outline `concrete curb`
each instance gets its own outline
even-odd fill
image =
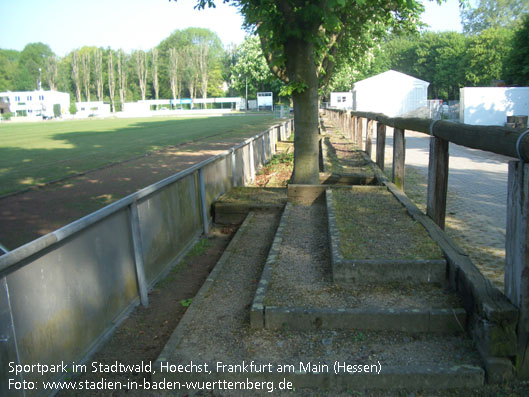
[[[256,329],[265,327],[265,309],[264,302],[266,294],[271,278],[272,266],[277,261],[279,254],[279,250],[282,244],[285,226],[290,214],[292,203],[287,203],[283,213],[271,247],[255,294],[250,313],[250,327]]]
[[[450,334],[465,333],[466,312],[463,308],[451,309],[405,309],[401,308],[393,309],[371,308],[337,309],[265,306],[265,328],[270,329],[313,330],[321,329],[336,330],[356,330],[414,332],[423,332]]]
[[[321,141],[322,161],[323,171],[320,175],[320,183],[333,184],[358,185],[379,185],[381,184],[377,177],[374,169],[373,169],[371,160],[367,160],[364,155],[365,164],[371,171],[369,174],[360,172],[346,173],[337,173],[331,171],[331,161],[328,154],[328,148],[327,146],[331,144],[329,137],[324,137]],[[359,151],[357,152],[361,153],[363,152]]]
[[[326,202],[328,217],[328,230],[331,247],[331,265],[333,281],[343,283],[352,282],[356,283],[387,282],[430,283],[430,282],[441,283],[445,281],[446,267],[446,260],[353,260],[345,259],[342,254],[340,248],[340,236],[332,196],[332,189],[326,191]]]

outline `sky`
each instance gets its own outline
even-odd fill
[[[221,0],[217,0],[217,9],[194,10],[195,0],[123,0],[93,0],[83,1],[61,0],[0,0],[0,48],[22,50],[27,43],[42,42],[49,45],[57,55],[63,56],[75,49],[85,46],[120,48],[128,52],[138,49],[147,50],[157,45],[175,30],[190,27],[204,27],[216,32],[226,46],[231,43],[239,44],[243,41],[246,34],[241,27],[243,19],[234,7],[223,4]],[[431,26],[432,31],[454,30],[462,32],[458,8],[458,0],[448,0],[441,7],[432,1],[424,0],[427,9],[421,20]]]

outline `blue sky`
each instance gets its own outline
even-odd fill
[[[194,9],[195,0],[181,0],[177,2],[166,0],[95,0],[83,1],[61,0],[0,0],[0,48],[22,50],[26,44],[39,41],[48,44],[57,55],[63,56],[72,50],[85,45],[118,48],[128,51],[135,49],[147,50],[155,46],[176,29],[182,29],[193,26],[209,28],[217,33],[225,45],[232,42],[238,44],[244,40],[245,33],[241,27],[243,20],[235,8],[224,4],[219,0],[216,9],[199,11]],[[452,30],[461,31],[460,19],[458,9],[458,0],[449,0],[440,7],[433,2],[426,0],[426,12],[422,19],[435,31]]]

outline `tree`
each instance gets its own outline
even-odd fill
[[[332,76],[334,68],[358,56],[365,56],[370,47],[391,28],[403,27],[408,28],[414,27],[423,8],[417,0],[399,1],[376,0],[232,0],[233,4],[237,5],[245,19],[245,25],[259,34],[264,55],[271,70],[276,76],[288,84],[284,92],[292,95],[294,106],[295,128],[295,153],[293,183],[319,184],[318,137],[318,90],[320,86],[326,86]],[[214,6],[213,0],[198,0],[197,7]]]
[[[468,47],[466,51],[466,57],[467,61],[465,69],[466,71],[465,76],[471,85],[490,85],[493,80],[502,80],[504,65],[507,62],[510,51],[513,33],[510,29],[500,28],[492,28],[483,31],[478,35],[470,37]]]
[[[141,50],[136,51],[136,68],[141,96],[143,102],[146,98],[146,87],[148,71],[148,65],[147,56],[145,52]]]
[[[520,27],[514,34],[511,50],[508,59],[508,63],[504,65],[504,70],[509,83],[524,86],[528,86],[529,84],[529,14],[526,14]]]
[[[107,61],[108,69],[108,81],[109,97],[111,102],[112,112],[116,112],[115,103],[115,81],[114,72],[113,55],[113,51],[109,49],[108,54],[108,63]]]
[[[259,39],[256,35],[248,37],[237,49],[234,55],[236,61],[231,70],[231,79],[233,88],[239,92],[243,97],[247,87],[250,95],[255,96],[258,90],[263,90],[266,85],[276,78],[270,71],[262,51]]]
[[[14,89],[19,55],[21,54],[17,51],[13,50],[8,50],[0,49],[0,92]]]
[[[126,64],[125,66],[126,61],[124,52],[120,49],[118,52],[118,60],[117,64],[118,72],[118,85],[120,101],[120,109],[123,111],[124,104],[126,99],[127,87],[127,79]]]
[[[71,62],[72,70],[72,77],[75,87],[76,100],[77,102],[81,102],[81,84],[79,66],[79,55],[78,51],[74,51],[72,54],[72,64]]]
[[[154,48],[152,50],[152,59],[153,87],[155,95],[155,99],[159,99],[159,94],[158,73],[158,49]]]
[[[46,66],[46,78],[50,90],[57,90],[58,70],[58,64],[57,57],[53,55],[48,58],[47,58],[45,66]]]
[[[48,58],[54,56],[54,54],[48,45],[41,43],[30,43],[23,49],[18,58],[17,68],[15,74],[15,90],[25,91],[38,89],[38,83],[42,77],[42,71],[46,71],[46,62]],[[48,87],[46,81],[44,87]]]
[[[476,34],[481,32],[490,28],[516,28],[521,24],[522,18],[525,14],[529,13],[529,0],[479,0],[478,6],[472,8],[467,5],[461,12],[463,31],[468,34]]]
[[[81,54],[81,64],[80,62],[81,68],[81,72],[82,80],[85,96],[86,101],[90,103],[90,93],[91,75],[91,71],[90,52],[85,50]]]
[[[169,48],[169,64],[170,84],[172,95],[172,97],[175,101],[179,96],[180,90],[179,85],[180,81],[178,78],[178,57],[177,52],[175,48]]]
[[[95,74],[96,92],[98,101],[103,101],[103,55],[100,49],[96,48],[94,51],[94,70]]]

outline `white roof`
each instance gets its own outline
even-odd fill
[[[354,83],[354,88],[360,88],[373,85],[386,85],[390,86],[407,84],[422,85],[428,87],[430,83],[425,81],[403,73],[394,70],[390,70],[371,77],[358,82]]]

